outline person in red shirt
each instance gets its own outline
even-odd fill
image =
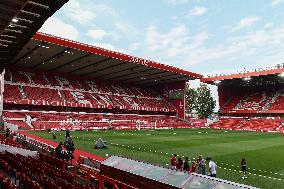
[[[178,158],[177,164],[176,167],[177,170],[182,170],[183,166],[183,162],[181,158]]]
[[[176,156],[177,158],[177,154],[174,154],[171,158],[170,162],[171,160],[171,167],[172,169],[176,169],[177,161]]]
[[[197,165],[195,161],[192,161],[192,164],[190,170],[191,173],[195,173],[196,171]]]

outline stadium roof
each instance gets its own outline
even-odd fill
[[[46,20],[65,4],[69,0],[1,0],[0,3],[0,66],[3,66],[14,57],[31,38],[41,27]]]
[[[201,81],[205,83],[213,84],[218,85],[221,83],[225,84],[246,85],[251,85],[270,84],[283,83],[284,81],[284,69],[283,65],[278,65],[278,66],[272,69],[263,70],[250,72],[233,74],[217,76],[213,77],[202,78]]]
[[[18,55],[8,62],[11,67],[18,66],[35,70],[43,71],[56,72],[70,75],[76,75],[82,77],[92,77],[105,80],[112,80],[127,83],[135,83],[135,85],[144,85],[142,86],[156,85],[180,81],[185,81],[202,77],[202,75],[183,70],[178,68],[162,64],[152,61],[101,48],[73,41],[42,33],[36,33],[33,37],[22,49]]]

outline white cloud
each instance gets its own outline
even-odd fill
[[[199,7],[197,6],[192,9],[190,10],[189,11],[187,14],[187,17],[196,16],[200,16],[204,14],[208,11],[208,8],[204,7]]]
[[[112,6],[112,5],[105,2],[85,0],[69,0],[69,2],[63,8],[65,15],[69,16],[72,20],[81,24],[88,26],[98,22],[102,20],[112,21],[118,19],[119,19],[119,15],[117,11]]]
[[[231,28],[231,31],[234,31],[249,27],[253,25],[257,22],[261,20],[261,17],[255,16],[249,16],[251,17],[247,17],[240,20],[238,24],[234,27]]]
[[[268,23],[264,25],[263,28],[265,29],[272,28],[274,25],[274,23]]]
[[[149,26],[151,27],[146,28],[146,33],[145,40],[143,41],[141,46],[145,48],[145,51],[143,56],[147,56],[147,58],[154,59],[167,64],[175,65],[182,68],[185,64],[189,64],[191,63],[187,57],[191,54],[191,52],[202,47],[204,45],[205,41],[209,39],[210,35],[206,32],[202,32],[198,34],[192,36],[189,32],[187,27],[183,24],[179,24],[172,28],[167,32],[161,33],[155,25]]]
[[[280,63],[281,59],[283,59],[284,44],[284,26],[281,26],[272,30],[259,30],[248,34],[244,36],[233,37],[223,43],[213,48],[202,48],[192,53],[191,57],[194,62],[199,63],[209,61],[218,60],[220,59],[229,61],[232,57],[236,62],[243,59],[251,63],[252,67],[257,67],[263,65],[270,65]]]
[[[186,42],[187,29],[185,25],[178,25],[170,30],[168,33],[160,33],[157,31],[157,27],[153,25],[153,26],[148,27],[146,30],[146,37],[145,41],[147,46],[146,46],[150,51],[154,51],[161,50],[168,51],[169,55],[169,56],[173,56],[176,54],[176,50],[182,49]]]
[[[131,51],[134,51],[141,47],[141,43],[133,43],[131,44],[130,44],[128,49]]]
[[[112,37],[112,40],[117,41],[123,37],[125,41],[125,39],[137,38],[137,35],[139,35],[139,30],[131,23],[130,23],[128,18],[124,18],[121,13],[123,11],[115,9],[109,2],[95,0],[91,1],[87,0],[70,0],[62,9],[64,16],[66,16],[70,23],[74,24],[78,23],[82,25],[82,29],[87,30],[87,35],[97,40],[103,40],[107,37]],[[102,28],[112,28],[104,32],[100,30]]]
[[[131,24],[122,19],[117,19],[114,23],[114,28],[116,29],[117,33],[121,33],[123,35],[128,37],[132,37],[137,38],[140,32],[138,29]]]
[[[42,32],[65,38],[74,40],[78,39],[79,35],[79,33],[77,29],[73,26],[62,21],[62,20],[55,17],[50,17],[41,28],[39,31]]]
[[[270,4],[270,6],[272,6],[273,7],[278,5],[279,4],[284,2],[284,0],[272,0]]]
[[[116,48],[116,47],[111,44],[107,43],[93,43],[94,46],[102,48],[109,50],[110,50],[122,53],[129,54],[129,52],[127,50],[123,49]]]
[[[91,37],[92,39],[97,40],[103,40],[104,38],[105,37],[109,35],[105,30],[101,29],[92,29],[94,30],[89,30],[87,33],[87,35]]]
[[[189,2],[189,0],[167,0],[167,3],[171,5],[185,4]]]
[[[242,27],[247,27],[252,25],[261,19],[260,17],[252,16],[253,17],[248,17],[241,20],[240,19],[239,25],[242,29]]]
[[[81,24],[87,24],[94,21],[96,17],[95,12],[93,9],[93,5],[89,3],[86,1],[80,2],[77,0],[72,0],[67,3],[66,7],[63,7],[67,10],[66,12],[73,20]]]
[[[98,47],[105,48],[106,49],[115,51],[116,49],[112,44],[106,43],[94,43],[93,45]]]
[[[264,29],[247,33],[249,34],[230,37],[214,45],[216,46],[206,46],[208,40],[215,36],[205,31],[197,34],[192,34],[185,25],[181,24],[172,28],[166,32],[161,32],[154,24],[146,29],[144,42],[142,40],[139,50],[144,52],[140,55],[160,62],[187,69],[192,70],[193,65],[199,65],[194,67],[198,70],[218,72],[224,71],[224,66],[228,69],[226,71],[238,68],[238,64],[242,61],[242,65],[247,65],[250,70],[250,67],[255,68],[280,63],[284,57],[283,53],[284,49],[284,26],[273,27],[266,30]],[[232,66],[227,67],[224,65],[225,61]],[[212,67],[208,64],[212,62]],[[203,67],[204,63],[207,68]]]
[[[169,18],[173,21],[176,21],[178,18],[178,16],[173,16]]]

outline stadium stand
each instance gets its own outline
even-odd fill
[[[18,188],[9,177],[8,177],[2,173],[0,171],[0,186],[1,188],[10,189],[16,189]],[[2,160],[1,163],[3,163]]]
[[[210,125],[210,128],[220,129],[239,130],[258,131],[274,132],[279,131],[283,123],[283,121],[277,117],[269,117],[271,118],[266,117],[262,117],[254,118],[256,117],[248,118],[235,118],[221,117],[219,120]]]
[[[10,138],[9,138],[4,135],[0,134],[0,144],[2,144],[15,147],[20,148],[24,147],[20,144],[14,141]]]
[[[96,113],[76,112],[70,112],[38,111],[25,111],[15,110],[7,111],[3,111],[4,121],[18,126],[22,129],[33,129],[37,130],[50,129],[91,129],[95,128],[98,129],[102,128],[106,129],[110,127],[110,126],[114,129],[137,129],[139,123],[143,129],[143,125],[151,125],[152,128],[168,128],[187,127],[190,125],[185,122],[176,118],[175,116],[159,115],[149,115],[127,114]],[[30,118],[30,126],[28,123],[27,118]]]
[[[177,108],[156,91],[154,89],[131,86],[94,79],[76,79],[56,74],[41,73],[12,69],[7,69],[5,76],[5,83],[4,102],[6,107],[3,113],[3,118],[5,122],[16,126],[20,129],[33,129],[37,130],[48,129],[84,129],[105,128],[121,129],[154,128],[167,128],[188,127],[191,125],[175,117]],[[66,111],[66,108],[76,108],[72,111]],[[45,111],[49,107],[53,107],[52,111]],[[36,107],[46,107],[40,110]],[[24,106],[27,106],[25,111],[22,110]],[[81,112],[78,108],[84,108]]]
[[[4,189],[14,189],[19,188],[24,189],[28,189],[32,188],[37,189],[46,188],[50,189],[65,188],[81,189],[90,188],[90,189],[95,188],[95,185],[90,185],[86,182],[80,183],[76,180],[77,176],[72,172],[67,171],[66,168],[69,164],[69,163],[57,158],[43,153],[33,152],[29,151],[27,143],[24,143],[25,147],[21,144],[4,135],[0,135],[0,144],[3,144],[7,147],[9,147],[10,151],[4,151],[1,147],[0,160],[0,187]],[[27,142],[34,147],[30,147],[34,150],[36,145],[41,152],[46,151],[49,147],[45,145],[41,144],[32,139]],[[25,136],[17,134],[12,136],[18,138],[15,140],[20,141],[21,137],[25,142]],[[25,151],[17,150],[18,148],[25,149]],[[32,157],[29,152],[35,155]],[[28,152],[27,155],[22,153]]]
[[[61,76],[39,75],[34,73],[24,72],[26,74],[20,74],[21,71],[9,72],[10,77],[6,77],[6,82],[5,89],[7,89],[4,98],[8,104],[13,102],[22,103],[26,103],[30,100],[45,101],[41,103],[52,103],[56,102],[61,105],[66,106],[71,106],[82,105],[90,107],[102,108],[106,108],[110,109],[114,108],[130,110],[162,111],[171,112],[175,112],[176,110],[174,106],[169,103],[159,95],[157,95],[150,91],[145,91],[145,89],[134,87],[129,87],[117,84],[115,86],[104,81],[82,80],[73,81]],[[35,76],[40,82],[35,83],[32,76]],[[44,77],[49,84],[44,83]],[[79,86],[85,86],[83,89]]]
[[[269,132],[283,132],[283,115],[284,111],[283,84],[283,74],[284,72],[283,65],[280,65],[269,70],[261,70],[253,72],[249,72],[205,78],[201,80],[206,83],[217,85],[218,91],[220,108],[219,113],[219,119],[209,126],[212,128],[222,129],[243,130]]]
[[[247,93],[242,96],[233,96],[225,105],[222,109],[222,112],[227,112],[234,111],[234,112],[250,110],[248,111],[256,111],[277,110],[283,110],[284,107],[283,104],[284,101],[282,92],[284,91],[278,90],[274,91],[262,91]]]
[[[221,119],[215,122],[211,125],[210,126],[211,128],[222,129],[232,129],[232,130],[236,129],[240,126],[245,122],[243,119],[233,119],[225,118],[221,118]]]
[[[19,185],[23,187],[20,188],[38,188],[36,189],[44,188],[55,189],[59,187],[63,188],[67,188],[84,189],[85,187],[84,185],[80,184],[75,180],[76,176],[72,173],[65,170],[53,163],[58,163],[58,159],[54,160],[52,157],[41,154],[38,159],[23,156],[20,154],[14,154],[7,152],[3,153],[5,154],[0,154],[1,168],[3,170],[11,176],[16,175],[15,179],[19,181]]]

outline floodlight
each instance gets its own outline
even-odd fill
[[[280,77],[284,77],[284,72],[283,72],[278,75]]]
[[[251,77],[247,77],[243,78],[243,80],[247,81],[251,80]]]
[[[219,80],[213,82],[216,84],[220,84],[222,82]]]
[[[17,23],[18,21],[18,19],[14,18],[13,17],[12,22]]]

